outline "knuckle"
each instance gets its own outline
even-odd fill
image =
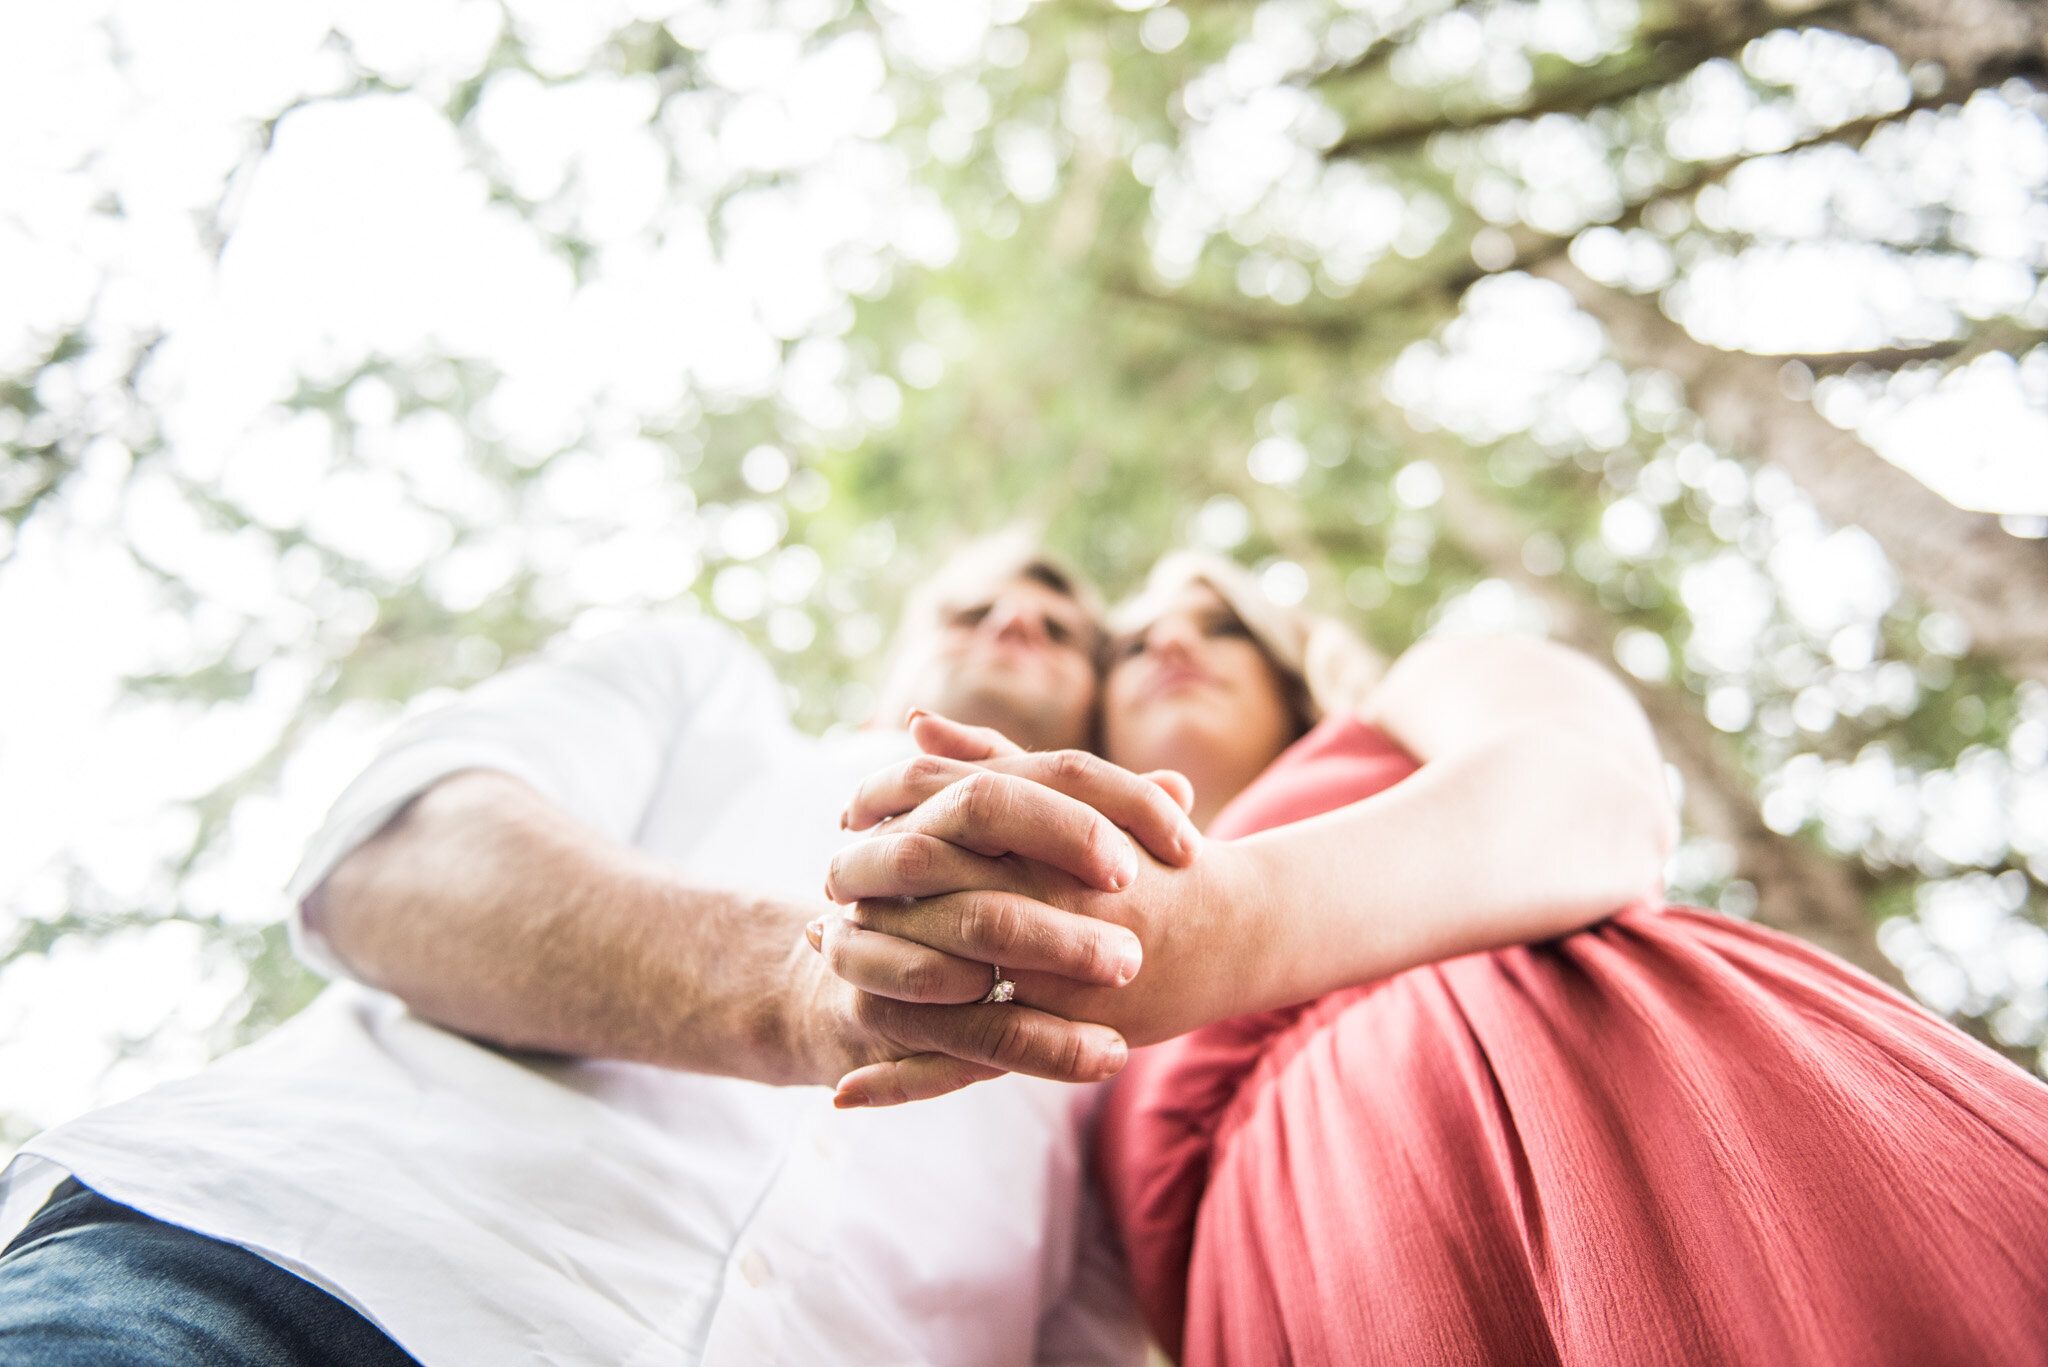
[[[921,1094],[928,1097],[942,1095],[961,1089],[971,1080],[967,1075],[965,1066],[949,1058],[934,1061],[925,1071]]]
[[[1069,749],[1052,752],[1046,757],[1049,775],[1054,779],[1070,783],[1078,783],[1094,777],[1101,763],[1095,757],[1083,751]]]
[[[1088,1051],[1078,1032],[1071,1029],[1061,1033],[1052,1043],[1050,1065],[1059,1078],[1072,1078],[1082,1076],[1086,1065]]]
[[[914,790],[924,789],[941,784],[949,772],[946,761],[937,756],[921,755],[906,762],[902,775],[904,783]]]
[[[984,827],[992,824],[1000,818],[1006,805],[1006,789],[997,775],[985,772],[975,772],[955,784],[957,807],[962,817],[975,826]]]
[[[937,1000],[943,993],[947,976],[943,964],[934,958],[920,955],[912,958],[901,966],[898,975],[898,987],[903,997],[908,1000],[926,1002]]]
[[[981,1043],[985,1057],[1004,1063],[1017,1064],[1030,1062],[1035,1033],[1020,1013],[1009,1009],[999,1009],[987,1013],[987,1023],[983,1026]]]
[[[1017,909],[1008,898],[988,893],[978,893],[967,896],[962,907],[959,923],[960,933],[968,946],[976,951],[993,955],[1005,952],[1015,947],[1020,939],[1020,918]]]
[[[1088,933],[1082,937],[1077,948],[1078,967],[1086,979],[1093,981],[1115,981],[1120,968],[1120,956],[1113,951],[1108,935],[1100,933]]]
[[[922,834],[907,834],[894,838],[887,853],[888,872],[895,879],[908,884],[916,884],[930,875],[936,863],[938,842]]]
[[[1103,817],[1090,812],[1081,837],[1081,852],[1091,862],[1107,866],[1119,857],[1124,837]]]
[[[1177,825],[1182,814],[1178,805],[1167,791],[1157,784],[1142,779],[1138,781],[1137,791],[1141,802],[1146,810],[1155,817],[1172,825]]]

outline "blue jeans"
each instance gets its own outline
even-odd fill
[[[67,1180],[0,1256],[0,1367],[419,1367],[415,1361],[359,1313],[326,1292],[242,1248],[169,1224],[108,1200],[74,1180]]]

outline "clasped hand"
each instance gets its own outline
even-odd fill
[[[997,733],[921,713],[911,728],[924,753],[864,781],[847,808],[846,825],[875,834],[842,850],[833,861],[825,892],[846,910],[813,923],[810,936],[833,972],[860,991],[856,1010],[886,1020],[904,1004],[958,1005],[1003,1029],[1044,1034],[1053,1043],[1068,1021],[1106,1025],[1131,1046],[1149,1044],[1237,1013],[1259,997],[1257,954],[1258,878],[1230,843],[1204,841],[1185,814],[1192,793],[1178,773],[1136,775],[1081,751],[1025,753]],[[939,1095],[1004,1070],[937,1052],[857,1068],[839,1086],[841,1105],[889,1104]],[[1013,1005],[974,1007],[993,982],[991,964],[1017,984]]]

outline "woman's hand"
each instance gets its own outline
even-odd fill
[[[975,1007],[978,1012],[1017,1010],[1021,1026],[1034,1006],[1074,1020],[1112,1023],[1135,1043],[1151,1043],[1262,1004],[1261,937],[1247,932],[1262,923],[1260,880],[1236,849],[1202,841],[1184,818],[1192,793],[1179,774],[1132,775],[1092,756],[1025,754],[994,732],[916,713],[911,730],[927,755],[868,780],[848,808],[847,825],[865,829],[919,807],[981,771],[1054,787],[1100,806],[1163,858],[1142,858],[1128,886],[1105,890],[1037,860],[978,850],[978,838],[936,841],[888,831],[842,851],[834,862],[827,892],[853,909],[812,924],[810,937],[835,972],[879,1000],[936,1005],[977,1003],[992,984],[989,964],[999,964],[1018,985],[1016,1005]],[[929,1053],[860,1069],[841,1081],[841,1105],[884,1104],[937,1095],[990,1074]],[[1079,947],[1103,942],[1110,925],[1133,931],[1151,971],[1090,962]],[[958,797],[935,805],[959,809]]]
[[[866,992],[906,1003],[951,1004],[977,1003],[991,987],[990,964],[999,964],[1017,985],[1015,1001],[1064,1017],[1109,1025],[1138,1047],[1268,1003],[1270,984],[1261,967],[1266,913],[1257,871],[1243,853],[1227,842],[1206,842],[1187,867],[1175,868],[1145,857],[1129,887],[1106,893],[1034,861],[984,859],[960,849],[909,876],[884,847],[850,846],[835,859],[831,887],[850,907],[818,926],[817,943],[833,972]],[[1043,966],[1067,949],[1046,944],[1066,919],[1127,929],[1144,948],[1142,968],[1122,982],[1103,972],[1082,979]],[[1033,919],[1014,914],[1019,903],[1052,908],[1053,914]]]
[[[862,991],[830,972],[823,959],[800,946],[786,979],[796,1008],[785,1019],[795,1030],[790,1042],[803,1062],[806,1080],[828,1081],[875,1071],[882,1075],[881,1091],[894,1086],[904,1093],[894,1099],[939,1095],[1010,1071],[1066,1082],[1093,1082],[1111,1077],[1124,1065],[1128,1048],[1114,1030],[1092,1023],[1065,1020],[1040,1010],[1008,1004],[937,1006],[905,1002]]]

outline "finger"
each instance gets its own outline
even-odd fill
[[[1176,770],[1163,769],[1149,772],[1141,776],[1166,791],[1183,812],[1191,812],[1194,800],[1194,792],[1190,780]]]
[[[944,1006],[913,1004],[862,993],[855,1001],[855,1019],[882,1038],[894,1041],[908,1053],[944,1053],[965,1062],[1065,1082],[1100,1081],[1117,1073],[1128,1059],[1128,1050],[1120,1034],[1104,1025],[1071,1021],[1015,1004]]]
[[[942,1054],[918,1054],[898,1061],[874,1064],[852,1071],[839,1081],[834,1099],[835,1108],[846,1109],[871,1106],[888,1106],[945,1095],[976,1082],[1003,1075],[1005,1070],[968,1062]]]
[[[989,991],[993,977],[988,963],[962,959],[917,943],[856,925],[843,916],[826,916],[819,948],[832,972],[861,990],[899,1001],[936,1004],[965,1004],[979,1001]]]
[[[1138,867],[1136,850],[1115,824],[1096,810],[1041,783],[983,768],[956,780],[903,819],[904,828],[936,836],[988,857],[1013,854],[1040,861],[1105,891],[1121,891],[1135,879]]]
[[[977,764],[931,755],[920,756],[862,779],[841,819],[845,829],[866,830],[884,819],[908,813],[951,784],[982,770],[1033,780],[1093,808],[1130,833],[1157,859],[1179,867],[1192,859],[1200,837],[1185,813],[1192,802],[1192,790],[1186,779],[1171,770],[1141,777],[1084,751],[1069,749],[996,758]]]
[[[1012,759],[989,761],[987,769],[1033,780],[1092,808],[1137,839],[1156,858],[1171,865],[1185,865],[1194,855],[1200,836],[1175,798],[1159,781],[1137,775],[1088,752],[1073,749],[1029,754]]]
[[[847,915],[854,925],[888,938],[913,942],[950,957],[979,965],[1000,964],[1007,969],[1043,972],[1098,986],[1124,986],[1141,968],[1144,954],[1138,937],[1129,929],[1105,920],[1069,912],[1015,893],[981,890],[906,902],[893,899],[858,902]]]
[[[878,835],[846,846],[836,852],[829,866],[824,892],[829,900],[841,904],[876,898],[925,897],[983,888],[1027,891],[1016,885],[1018,874],[1005,862],[977,854],[937,837],[917,831],[901,831]]]
[[[858,831],[865,830],[886,819],[909,812],[935,793],[982,767],[977,764],[936,755],[921,755],[862,778],[842,815],[842,828]]]
[[[1023,749],[994,728],[970,726],[922,709],[912,709],[908,724],[913,739],[925,752],[959,760],[975,761],[1024,753]]]

